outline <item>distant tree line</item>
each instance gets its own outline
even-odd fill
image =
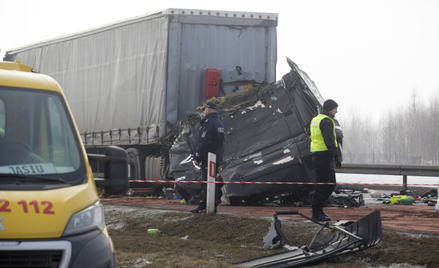
[[[419,100],[416,90],[413,90],[409,104],[401,106],[395,111],[390,111],[381,118],[378,123],[372,121],[368,115],[360,115],[359,111],[339,112],[338,118],[342,127],[344,135],[343,144],[343,163],[370,164],[386,164],[409,165],[439,165],[439,95],[437,94],[424,103]]]

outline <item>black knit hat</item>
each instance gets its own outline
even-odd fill
[[[216,105],[214,102],[207,102],[205,106],[204,105],[203,110],[206,108],[208,108],[216,110],[218,109],[217,103]]]
[[[330,111],[337,107],[338,107],[338,105],[334,100],[330,99],[329,99],[325,101],[323,105],[323,110]]]

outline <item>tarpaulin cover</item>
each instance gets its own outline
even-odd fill
[[[163,117],[165,101],[166,70],[168,33],[168,25],[167,18],[162,17],[116,28],[55,43],[18,53],[15,59],[40,70],[51,76],[66,89],[65,94],[81,133],[106,132],[100,139],[110,139],[109,130],[115,130],[110,135],[115,135],[122,140],[130,139],[147,141],[157,135],[156,128]],[[152,131],[139,134],[137,130],[138,126],[148,126]],[[38,55],[45,55],[43,59]],[[118,129],[124,129],[120,133]],[[91,134],[88,138],[93,139]]]
[[[231,93],[235,87],[228,82],[254,80],[259,82],[275,82],[277,14],[269,13],[168,9],[154,13],[143,15],[75,34],[48,40],[6,52],[5,60],[12,61],[17,60],[55,78],[64,90],[85,145],[146,145],[158,142],[154,137],[166,134],[168,129],[179,120],[184,119],[186,111],[192,111],[205,100],[203,83],[207,69],[216,69],[221,71],[221,95]]]

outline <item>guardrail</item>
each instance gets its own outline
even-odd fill
[[[403,175],[403,184],[404,190],[407,190],[407,176],[424,176],[439,177],[439,166],[430,166],[408,165],[384,165],[362,164],[343,164],[340,169],[335,169],[335,173],[361,174],[387,175]]]

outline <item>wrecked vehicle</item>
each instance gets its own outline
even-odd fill
[[[268,234],[264,239],[264,248],[270,247],[275,248],[281,244],[283,239],[286,244],[283,250],[277,253],[272,254],[236,263],[243,266],[256,267],[294,267],[308,264],[345,254],[352,253],[372,247],[381,242],[382,236],[382,228],[381,215],[379,209],[373,212],[356,222],[348,221],[340,221],[332,225],[327,222],[323,224],[315,221],[297,211],[291,210],[289,211],[276,211],[273,217],[273,221]],[[277,215],[297,215],[297,214],[321,226],[319,230],[313,238],[310,244],[299,247],[294,247],[282,230],[280,221]],[[319,235],[325,229],[331,230],[334,234],[317,241],[316,240]]]
[[[217,180],[222,181],[222,201],[232,205],[257,203],[276,200],[283,202],[295,202],[299,201],[309,205],[314,186],[306,184],[281,184],[289,182],[315,182],[315,178],[312,172],[310,149],[310,134],[309,125],[312,118],[318,114],[323,104],[324,100],[314,83],[305,72],[300,69],[293,61],[287,58],[291,71],[274,83],[247,86],[241,90],[227,95],[220,99],[211,99],[207,101],[215,101],[219,107],[218,115],[225,127],[225,140],[223,156],[223,161],[220,165]],[[167,158],[164,176],[170,177],[176,181],[175,190],[188,201],[200,192],[202,186],[198,183],[184,183],[202,180],[201,171],[193,164],[192,160],[195,150],[196,139],[201,118],[200,113],[187,113],[185,121],[181,122],[181,126],[159,139],[164,146]],[[343,133],[336,119],[336,136],[341,149]],[[257,184],[261,182],[275,183],[277,184]]]

